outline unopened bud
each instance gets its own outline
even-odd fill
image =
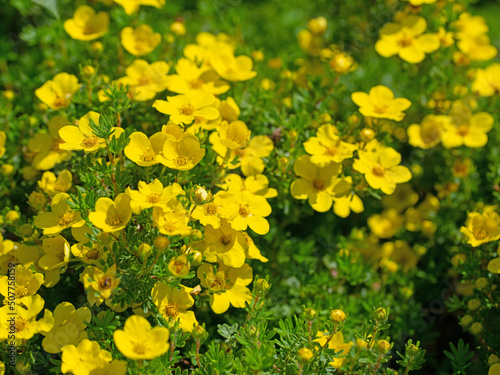
[[[255,291],[258,293],[266,293],[270,288],[269,284],[268,283],[265,279],[259,279],[255,282],[254,287]]]
[[[157,236],[154,240],[153,244],[158,251],[163,251],[167,249],[170,244],[170,242],[168,238],[164,236]]]
[[[317,313],[314,309],[310,308],[309,308],[305,310],[302,315],[306,321],[313,321],[315,318],[317,314]]]
[[[342,323],[345,319],[346,318],[346,314],[341,310],[339,309],[335,309],[330,313],[330,317],[333,322],[339,324],[337,323]]]
[[[382,354],[383,354],[387,353],[390,349],[391,345],[388,341],[384,340],[378,340],[375,347],[378,352]]]
[[[302,348],[298,350],[298,356],[301,362],[308,362],[312,359],[314,355],[312,351],[310,349],[306,348]]]
[[[387,317],[387,311],[385,308],[381,307],[374,312],[374,316],[375,320],[380,321],[385,320]]]

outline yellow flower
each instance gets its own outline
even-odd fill
[[[375,47],[376,51],[383,57],[390,57],[397,54],[402,59],[411,63],[418,63],[424,60],[426,53],[430,53],[436,51],[440,45],[439,38],[434,34],[423,34],[427,27],[427,23],[424,18],[414,15],[409,15],[402,20],[400,24],[394,23],[388,23],[380,30],[381,38],[376,42]]]
[[[6,142],[6,136],[5,132],[1,131],[0,132],[0,158],[4,155],[6,150],[5,146]]]
[[[80,281],[84,284],[84,288],[88,291],[87,298],[91,307],[95,304],[99,306],[110,297],[112,293],[118,286],[120,282],[120,279],[116,278],[116,267],[114,264],[105,272],[93,266],[87,266],[80,275]]]
[[[209,120],[214,120],[219,117],[219,111],[211,106],[215,103],[215,98],[212,94],[204,92],[191,92],[185,95],[179,95],[171,97],[167,97],[167,101],[163,100],[156,100],[152,106],[160,112],[170,116],[170,121],[176,124],[183,124],[187,125],[192,123],[197,116]]]
[[[250,131],[245,123],[241,121],[234,121],[229,124],[225,121],[223,121],[220,126],[218,131],[221,143],[227,148],[231,150],[246,147],[250,139]]]
[[[62,348],[62,358],[61,370],[63,374],[70,373],[77,375],[96,375],[100,374],[121,375],[125,375],[127,371],[126,361],[113,360],[110,352],[100,348],[99,343],[95,341],[84,339],[75,348],[75,345],[67,345]]]
[[[471,90],[481,96],[486,97],[496,95],[500,95],[500,64],[496,63],[491,65],[484,69],[478,69],[475,74],[475,79],[471,86]]]
[[[42,176],[41,180],[37,182],[39,186],[47,195],[52,196],[61,192],[65,192],[71,188],[72,184],[72,173],[68,170],[62,170],[56,178],[55,174],[51,172],[45,172]]]
[[[186,94],[192,91],[200,91],[210,93],[214,95],[219,95],[228,91],[230,87],[228,83],[221,80],[214,70],[209,67],[204,65],[199,68],[195,62],[181,57],[176,64],[176,74],[169,76],[168,85],[169,91],[180,94]]]
[[[351,212],[360,213],[364,211],[364,207],[363,202],[360,197],[352,191],[347,194],[343,196],[339,197],[333,197],[333,210],[336,215],[340,217],[345,218],[349,216]],[[352,176],[348,176],[344,179],[344,183],[348,185],[348,190],[352,190]]]
[[[131,27],[126,27],[122,30],[121,35],[121,42],[124,48],[130,53],[135,56],[142,56],[148,54],[154,50],[158,45],[161,41],[161,36],[159,33],[155,33],[149,25],[142,24],[135,29]]]
[[[191,234],[192,228],[188,226],[189,220],[189,212],[176,199],[172,199],[166,207],[154,207],[153,212],[153,223],[158,228],[160,233],[165,235],[174,236],[178,235],[183,236],[187,236]]]
[[[401,227],[405,218],[399,214],[396,209],[386,209],[380,214],[371,215],[368,219],[367,223],[371,230],[377,237],[385,239],[393,237],[396,233]]]
[[[198,268],[197,273],[201,286],[210,290],[210,305],[213,311],[217,314],[221,314],[227,311],[230,305],[237,308],[243,308],[252,301],[252,295],[247,286],[252,282],[253,276],[252,268],[248,264],[244,264],[239,268],[226,267],[222,265],[217,268],[210,264],[203,264]]]
[[[190,170],[199,163],[205,154],[205,149],[201,148],[199,140],[196,136],[186,132],[183,137],[179,140],[172,137],[168,137],[165,142],[163,148],[164,159],[162,161],[163,164],[169,168],[177,170]]]
[[[65,73],[60,73],[55,75],[53,79],[48,81],[35,91],[35,95],[44,103],[52,109],[56,110],[68,107],[71,102],[72,95],[80,88],[77,77],[71,74]]]
[[[169,330],[164,327],[156,327],[152,328],[146,318],[136,315],[131,315],[125,322],[123,330],[115,330],[113,334],[113,338],[116,346],[121,353],[126,357],[133,360],[153,359],[166,353],[171,345],[168,344],[169,336]]]
[[[419,126],[419,124],[411,124],[407,130],[409,141],[408,141],[412,146],[427,149],[431,148],[437,145],[441,140],[443,129],[451,124],[451,119],[449,116],[439,115],[426,115]]]
[[[467,236],[467,243],[474,247],[476,247],[482,244],[500,239],[500,217],[497,212],[493,211],[497,208],[494,206],[487,206],[482,213],[473,212],[468,214],[465,226],[461,227],[460,232]]]
[[[32,166],[38,170],[48,170],[53,168],[57,164],[70,159],[71,157],[71,152],[59,149],[59,145],[62,141],[58,133],[60,129],[69,122],[61,116],[55,116],[48,122],[48,133],[39,132],[31,139],[28,142],[29,157],[32,158]]]
[[[175,289],[162,282],[157,282],[151,292],[153,301],[161,315],[168,321],[178,321],[181,329],[186,332],[191,332],[198,323],[193,312],[187,310],[194,305],[194,300],[189,293],[193,290],[180,284],[179,289]]]
[[[177,257],[174,257],[169,261],[168,268],[171,273],[176,277],[182,277],[186,276],[189,272],[190,268],[190,263],[187,258],[188,257],[184,254],[181,255]]]
[[[0,256],[5,255],[11,251],[14,247],[14,243],[10,240],[5,240],[3,237],[1,233],[0,234]]]
[[[147,61],[137,59],[131,65],[126,68],[126,79],[123,83],[129,85],[129,92],[134,100],[141,101],[149,100],[155,97],[156,93],[160,93],[166,89],[170,81],[170,77],[166,75],[171,67],[166,62],[160,61],[149,64]]]
[[[54,326],[48,333],[42,333],[45,337],[42,342],[42,345],[45,351],[53,354],[61,352],[62,347],[69,345],[75,345],[87,338],[86,327],[87,329],[85,322],[89,323],[91,320],[91,311],[86,307],[84,307],[77,309],[69,302],[63,302],[57,305],[53,313],[54,319]]]
[[[212,201],[211,201],[202,205],[197,205],[191,215],[193,219],[199,220],[203,226],[211,225],[214,229],[218,229],[220,227],[222,219],[232,220],[237,215],[238,209],[238,205],[235,201],[234,195],[223,191],[216,193]]]
[[[99,198],[96,203],[95,212],[91,212],[89,215],[89,219],[93,225],[101,229],[105,232],[116,232],[125,228],[131,217],[132,213],[132,209],[130,204],[131,200],[129,196],[123,192],[116,196],[114,201],[106,197]]]
[[[58,193],[52,198],[51,207],[52,212],[45,212],[40,214],[35,217],[34,222],[35,226],[45,230],[42,232],[46,235],[51,236],[56,235],[66,228],[75,227],[79,227],[85,224],[85,220],[83,220],[78,212],[72,210],[67,202],[69,195],[65,193]]]
[[[122,6],[124,9],[127,15],[130,15],[134,13],[138,10],[141,5],[149,6],[153,6],[159,9],[165,4],[165,0],[114,0],[114,2]]]
[[[307,199],[312,208],[316,211],[321,212],[326,212],[332,207],[333,201],[333,197],[337,197],[345,195],[350,187],[346,182],[338,177],[341,172],[342,165],[332,162],[323,167],[319,167],[312,163],[310,155],[302,155],[296,161],[294,165],[294,171],[300,178],[292,182],[290,189],[292,196],[296,199]]]
[[[64,142],[59,145],[60,149],[67,150],[82,150],[86,152],[94,152],[102,148],[106,147],[106,140],[103,138],[98,138],[94,133],[90,125],[92,120],[96,126],[99,122],[100,114],[91,111],[81,118],[78,123],[78,127],[70,125],[62,127],[59,131],[59,135]],[[124,132],[123,128],[111,127],[112,133],[109,139],[113,137],[117,138]]]
[[[342,351],[342,355],[347,355],[354,344],[350,342],[345,344],[343,334],[342,332],[336,332],[328,342],[328,348],[338,352]],[[319,343],[319,345],[324,346],[327,342],[330,335],[326,332],[319,331],[317,335],[318,338],[314,341]],[[345,362],[346,358],[334,358],[333,362],[328,363],[337,369],[340,369]]]
[[[485,146],[488,141],[487,133],[493,128],[494,120],[493,116],[486,112],[483,112],[472,114],[468,111],[461,112],[464,116],[452,116],[452,123],[448,123],[444,127],[441,141],[444,147],[449,148],[458,147],[464,145],[473,148],[479,148]]]
[[[130,141],[128,145],[125,147],[124,152],[126,156],[140,166],[149,166],[159,164],[160,162],[164,163],[163,151],[163,147],[167,138],[166,134],[162,132],[154,133],[149,139],[143,132],[134,132],[129,137]]]
[[[473,37],[469,37],[462,39],[457,42],[457,45],[466,58],[471,61],[487,61],[495,57],[498,51],[497,48],[491,45],[489,37],[486,35],[481,35]]]
[[[98,264],[102,258],[105,262],[108,254],[106,247],[111,247],[114,240],[108,233],[102,232],[98,234],[97,241],[91,242],[90,247],[85,245],[90,244],[90,239],[84,234],[91,233],[91,229],[85,225],[79,228],[72,228],[72,236],[79,242],[71,246],[71,253],[85,263],[90,264]]]
[[[34,273],[31,269],[20,264],[19,264],[14,268],[15,280],[15,284],[9,284],[8,276],[0,276],[0,294],[4,296],[6,301],[10,295],[14,294],[16,303],[19,303],[19,299],[36,294],[38,290],[44,281],[44,276],[40,273]]]
[[[360,107],[360,111],[365,117],[384,118],[399,121],[403,119],[405,115],[403,111],[407,109],[411,106],[411,102],[407,99],[403,98],[394,98],[393,92],[385,86],[380,85],[371,88],[369,94],[362,92],[356,92],[351,95],[352,101]]]
[[[139,214],[142,210],[153,207],[167,207],[169,201],[180,195],[184,195],[185,193],[180,185],[176,183],[174,183],[164,188],[162,183],[157,179],[149,184],[141,180],[138,185],[138,191],[127,188],[126,193],[131,197],[131,205],[133,212]]]
[[[35,295],[24,297],[16,308],[15,323],[14,322],[15,334],[14,341],[16,342],[16,346],[20,346],[23,340],[29,340],[36,334],[49,331],[53,328],[54,321],[52,313],[48,310],[44,310],[44,316],[38,320],[35,319],[44,308],[44,301],[39,295],[35,294]],[[0,340],[12,340],[11,333],[12,312],[8,304],[0,308]]]
[[[236,195],[235,197],[239,207],[237,214],[230,222],[233,229],[240,230],[245,230],[249,227],[258,234],[263,235],[269,232],[269,224],[265,218],[270,215],[272,210],[266,199],[263,196],[257,195],[245,190]]]
[[[330,124],[326,124],[321,126],[318,130],[317,137],[310,137],[304,144],[306,152],[312,155],[310,159],[312,163],[322,168],[332,162],[340,163],[344,160],[353,156],[353,152],[357,149],[357,146],[341,141],[336,127]]]
[[[405,1],[409,1],[411,5],[416,6],[420,6],[424,4],[431,4],[436,2],[438,0],[407,0]]]
[[[45,273],[45,280],[44,285],[47,287],[53,287],[60,280],[60,274],[64,272],[64,268],[68,263],[70,259],[70,248],[69,243],[61,236],[59,235],[52,238],[47,238],[42,242],[42,246],[44,254],[38,261],[38,265]]]
[[[462,12],[459,17],[460,18],[451,25],[457,29],[456,35],[457,39],[463,39],[469,37],[473,37],[481,35],[487,33],[489,29],[486,22],[485,18],[481,16],[471,16],[471,14],[466,12]]]
[[[253,62],[251,58],[243,55],[236,57],[234,55],[231,51],[226,49],[219,52],[211,57],[210,62],[212,66],[220,77],[232,82],[245,81],[254,77],[258,74],[253,70]]]
[[[376,140],[372,140],[367,144],[363,150],[358,151],[358,159],[354,160],[353,168],[364,175],[366,180],[371,187],[376,189],[380,189],[386,194],[391,195],[395,190],[397,184],[409,181],[412,176],[410,171],[406,167],[399,165],[401,161],[401,155],[392,148],[384,146]]]
[[[239,232],[232,228],[230,224],[223,220],[220,226],[216,229],[209,225],[205,226],[205,236],[202,241],[197,243],[197,248],[203,255],[208,262],[220,262],[226,266],[237,268],[242,267],[245,261],[245,252],[243,246],[244,239],[240,237]]]
[[[87,41],[96,39],[104,35],[108,31],[109,17],[106,12],[100,12],[96,14],[94,10],[88,6],[84,5],[77,8],[72,19],[69,19],[64,22],[64,29],[73,39]]]

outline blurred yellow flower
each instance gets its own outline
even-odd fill
[[[180,58],[177,62],[175,67],[177,74],[169,76],[168,85],[169,91],[180,94],[186,94],[192,91],[201,91],[217,95],[222,94],[228,91],[230,87],[228,83],[224,81],[222,81],[215,71],[208,66],[204,65],[200,67],[194,62],[185,58]]]
[[[142,5],[147,6],[151,6],[155,7],[159,9],[165,4],[165,0],[114,0],[114,2],[122,6],[124,9],[127,15],[130,15],[138,11],[140,6]]]
[[[131,27],[126,27],[122,30],[121,35],[121,42],[124,48],[130,53],[135,56],[141,56],[146,55],[153,51],[158,45],[161,41],[161,36],[159,33],[155,33],[149,25],[143,24],[134,29]]]
[[[76,9],[72,19],[69,19],[64,22],[64,29],[73,39],[87,41],[96,39],[104,35],[108,31],[109,15],[105,12],[100,12],[96,14],[94,10],[91,7],[83,5]]]
[[[500,63],[494,63],[484,69],[478,69],[475,74],[475,79],[471,86],[471,90],[481,96],[486,97],[496,95],[500,95]]]
[[[5,146],[6,142],[6,136],[5,132],[1,131],[0,132],[0,158],[4,155],[6,150]]]
[[[65,192],[71,188],[72,184],[72,173],[66,169],[61,171],[57,177],[51,172],[45,172],[42,176],[41,180],[37,182],[39,186],[47,195],[52,196],[61,192]]]
[[[331,162],[341,163],[345,159],[351,158],[353,156],[353,152],[357,149],[357,146],[349,143],[343,142],[339,136],[337,128],[330,124],[325,124],[318,129],[316,137],[311,137],[304,143],[304,147],[307,153],[311,155],[310,161],[314,164],[320,167],[324,167]]]
[[[127,187],[126,193],[131,197],[131,205],[133,212],[139,214],[142,210],[153,207],[167,207],[169,201],[180,195],[184,195],[185,193],[179,184],[175,183],[165,187],[163,185],[157,178],[154,181],[148,184],[142,180],[138,184],[138,190],[132,190]]]
[[[376,51],[383,57],[390,57],[397,54],[402,59],[411,63],[418,63],[424,60],[426,53],[430,53],[435,51],[439,48],[440,44],[439,38],[434,34],[423,34],[427,27],[427,23],[424,18],[414,15],[408,15],[399,23],[388,23],[380,30],[381,38],[376,42],[375,47]]]
[[[71,102],[72,95],[80,88],[77,77],[71,74],[65,73],[60,73],[55,75],[53,79],[46,82],[39,88],[35,90],[35,94],[39,99],[53,110],[57,110],[68,107]]]
[[[370,89],[369,94],[362,92],[356,92],[351,95],[352,101],[360,107],[360,111],[365,117],[384,118],[399,121],[403,119],[405,115],[403,112],[411,106],[411,102],[405,98],[395,98],[393,93],[389,88],[379,85]]]
[[[428,149],[433,147],[440,143],[443,132],[443,129],[451,123],[451,117],[442,115],[427,115],[422,120],[421,124],[413,124],[408,127],[407,131],[409,139],[408,141],[412,146],[424,149]]]
[[[397,184],[409,181],[412,176],[408,168],[400,165],[401,160],[401,156],[397,151],[392,148],[385,146],[374,139],[367,144],[364,149],[358,151],[358,159],[354,160],[353,168],[364,175],[366,180],[371,187],[376,189],[380,189],[386,194],[392,194],[395,190]]]

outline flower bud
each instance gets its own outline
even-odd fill
[[[461,325],[465,327],[471,324],[473,320],[473,317],[469,315],[466,315],[462,317],[460,321]]]
[[[477,335],[482,332],[483,328],[483,325],[481,323],[477,322],[475,324],[474,322],[470,328],[471,333],[475,335]]]
[[[406,348],[406,354],[412,357],[419,353],[419,349],[416,345],[412,344]]]
[[[471,299],[468,303],[467,305],[469,310],[475,311],[476,310],[481,306],[481,303],[479,299]]]
[[[343,311],[339,309],[335,309],[330,313],[330,317],[333,322],[337,324],[340,323],[341,323],[345,320],[346,316],[346,315]]]
[[[313,321],[315,318],[317,314],[317,313],[314,309],[310,308],[308,308],[302,313],[303,317],[306,321]]]
[[[496,355],[495,354],[491,354],[488,359],[488,365],[491,366],[496,363],[498,363],[500,362],[500,358]]]
[[[368,128],[363,128],[360,133],[360,135],[361,139],[365,142],[369,142],[371,140],[375,137],[375,133],[372,129]]]
[[[92,51],[97,52],[102,52],[103,50],[103,44],[101,42],[97,41],[96,41],[92,43],[91,46]]]
[[[204,327],[201,325],[199,324],[195,326],[192,332],[192,334],[193,338],[197,340],[198,339],[202,338],[206,331]]]
[[[87,65],[82,68],[82,73],[85,75],[90,76],[94,74],[95,73],[95,69],[91,66]]]
[[[298,356],[301,362],[308,362],[312,359],[314,355],[312,351],[310,349],[306,348],[302,348],[298,350]]]
[[[209,194],[203,187],[199,186],[198,186],[195,191],[194,194],[194,200],[197,205],[201,205],[202,204],[209,198]]]
[[[176,21],[171,25],[170,30],[176,35],[181,36],[186,34],[186,28],[184,22],[178,21]]]
[[[252,52],[252,57],[254,61],[263,61],[264,59],[264,55],[262,51],[257,51],[259,50]]]
[[[388,341],[384,340],[378,340],[376,344],[375,348],[379,353],[383,354],[387,353],[390,349],[391,348],[391,344]]]
[[[15,97],[15,92],[11,90],[5,90],[3,93],[4,98],[9,101],[12,101]]]
[[[268,283],[265,279],[259,279],[255,282],[254,287],[255,291],[260,294],[262,293],[266,293],[270,288],[269,284]]]
[[[189,272],[190,268],[190,263],[187,258],[187,256],[183,254],[177,257],[172,258],[169,263],[168,268],[173,275],[177,277],[182,277],[186,276]]]
[[[356,340],[356,345],[357,349],[362,350],[364,350],[368,348],[368,344],[365,340],[359,339]]]
[[[330,62],[330,66],[335,72],[339,74],[343,74],[347,73],[353,68],[354,64],[354,59],[350,56],[344,53],[336,53]]]
[[[154,240],[154,242],[153,243],[155,248],[159,251],[163,251],[167,249],[169,247],[170,243],[169,239],[167,237],[163,236],[157,236]]]
[[[374,312],[374,316],[375,320],[379,321],[383,321],[383,320],[387,319],[387,314],[388,316],[386,309],[382,307],[380,307]]]
[[[312,33],[317,34],[322,34],[326,31],[328,24],[327,19],[324,17],[320,17],[309,20],[307,24],[307,27]]]
[[[4,218],[6,223],[9,224],[13,224],[19,220],[20,216],[20,214],[16,211],[15,211],[12,210],[7,212]]]
[[[475,284],[477,288],[482,289],[486,288],[488,286],[488,282],[487,278],[483,277],[481,277],[476,280]]]
[[[46,198],[44,194],[39,192],[33,191],[28,198],[28,202],[35,210],[40,211],[44,209],[46,205]]]
[[[1,168],[1,173],[6,176],[7,176],[13,173],[15,167],[10,164],[3,164]]]
[[[138,247],[137,252],[140,256],[144,256],[146,257],[151,253],[152,249],[150,245],[146,243],[141,243]]]

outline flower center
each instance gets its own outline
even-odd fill
[[[468,126],[464,125],[460,125],[457,129],[457,133],[461,136],[463,137],[467,135],[469,133],[469,129]]]
[[[220,238],[220,242],[224,245],[227,245],[231,243],[232,241],[232,236],[228,234],[222,234]]]
[[[386,105],[375,105],[374,108],[374,112],[380,114],[386,113],[387,111],[388,106]]]
[[[169,304],[165,307],[164,311],[165,315],[171,317],[175,318],[176,317],[179,315],[179,309],[177,305],[175,304]]]
[[[486,238],[487,237],[487,233],[484,229],[480,229],[476,231],[475,231],[474,235],[477,240],[481,240]]]
[[[15,328],[16,332],[20,332],[24,330],[26,326],[26,321],[25,319],[18,316],[16,318],[15,324]]]
[[[94,30],[92,27],[88,26],[86,26],[83,31],[83,34],[86,35],[90,35],[96,32]]]
[[[141,159],[146,162],[152,162],[156,160],[156,153],[152,150],[151,149],[146,151],[141,155]]]
[[[112,279],[108,276],[103,276],[99,281],[98,285],[100,289],[110,289],[112,285]]]
[[[204,81],[200,79],[197,79],[192,81],[191,80],[190,84],[193,89],[199,89],[203,86],[204,82]]]
[[[195,110],[195,108],[190,104],[186,104],[188,105],[184,105],[179,108],[179,113],[183,115],[189,116],[193,114]]]
[[[145,354],[146,352],[146,345],[145,345],[142,343],[136,343],[133,348],[133,352],[134,352],[138,354]]]
[[[250,215],[250,211],[249,210],[248,205],[240,205],[239,210],[239,215],[245,218],[249,216]]]
[[[313,180],[313,186],[315,189],[320,191],[325,189],[326,186],[324,181],[321,179],[317,178]]]
[[[216,215],[217,213],[217,207],[214,203],[210,203],[206,205],[205,204],[204,210],[204,214],[207,215]]]
[[[408,47],[412,45],[413,43],[413,37],[409,35],[403,35],[401,39],[399,39],[398,43],[400,47]]]
[[[110,220],[111,225],[116,226],[122,224],[123,220],[121,216],[122,215],[117,215],[113,217]]]
[[[68,226],[74,219],[74,212],[70,211],[66,211],[63,215],[59,217],[59,226]]]
[[[22,285],[18,285],[16,289],[16,298],[20,298],[24,297],[28,295],[28,290],[26,286]]]
[[[383,177],[385,174],[385,168],[383,167],[379,164],[376,165],[372,167],[372,172],[375,176],[379,177]]]
[[[328,147],[325,151],[325,155],[330,156],[335,156],[337,154],[338,150],[338,148],[336,147]]]
[[[60,149],[59,145],[64,142],[63,141],[61,138],[59,138],[55,140],[54,141],[52,145],[52,150],[54,151],[58,151],[58,152],[62,150]]]
[[[98,143],[99,139],[98,137],[94,135],[89,135],[91,136],[84,136],[84,139],[81,144],[84,148],[89,148],[93,147]]]
[[[53,106],[57,108],[62,107],[66,105],[66,102],[64,98],[61,98],[59,97],[55,99],[53,103]]]
[[[189,161],[189,159],[185,156],[183,155],[179,155],[174,161],[174,165],[177,167],[182,167],[187,165]]]
[[[168,233],[172,233],[176,231],[176,223],[174,222],[167,221],[163,226],[164,230]]]
[[[160,194],[150,194],[149,196],[148,194],[147,201],[151,203],[155,203],[159,202],[160,198]]]
[[[100,258],[100,251],[96,249],[91,249],[93,250],[89,250],[85,255],[87,259],[92,260],[96,260]]]

